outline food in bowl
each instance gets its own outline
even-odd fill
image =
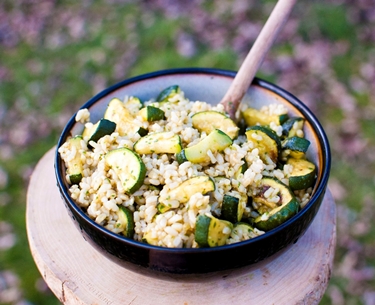
[[[304,136],[304,117],[289,117],[287,108],[281,104],[272,104],[256,109],[245,106],[241,109],[242,120],[237,124],[225,115],[222,105],[213,106],[205,102],[189,100],[177,84],[164,89],[155,99],[142,102],[136,96],[112,98],[101,119],[91,123],[89,109],[79,110],[75,119],[85,125],[83,132],[68,139],[58,150],[66,166],[66,179],[70,185],[69,191],[71,196],[90,218],[107,229],[137,241],[168,248],[189,248],[212,247],[235,243],[259,236],[275,228],[296,214],[309,201],[316,178],[316,168],[313,162],[307,160],[306,153],[310,143]]]

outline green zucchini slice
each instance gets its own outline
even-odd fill
[[[118,219],[118,226],[122,228],[123,228],[122,234],[126,237],[131,238],[133,237],[134,233],[134,227],[135,227],[134,223],[133,212],[131,211],[127,208],[121,205],[120,205],[117,213]]]
[[[232,232],[233,226],[231,222],[225,220],[221,220],[212,216],[203,215],[199,215],[197,218],[195,232],[195,240],[200,247],[213,247],[225,245],[227,240]]]
[[[176,155],[176,159],[180,164],[186,161],[189,161],[193,163],[202,163],[209,162],[210,158],[207,153],[209,149],[213,153],[223,151],[224,149],[232,144],[232,140],[229,136],[219,129],[214,129],[211,133],[198,143],[194,145],[184,149]]]
[[[163,103],[161,102],[166,102],[172,97],[177,94],[181,92],[181,90],[179,86],[177,85],[173,85],[171,86],[170,86],[161,91],[157,98],[156,97],[156,102]]]
[[[174,134],[171,132],[160,132],[156,133],[150,134],[139,139],[134,145],[134,150],[139,154],[150,154],[155,153],[159,154],[166,153],[179,153],[182,149],[181,140],[179,135]]]
[[[238,180],[238,179],[240,175],[240,174],[244,174],[248,168],[248,165],[244,157],[242,160],[244,162],[239,168],[236,173],[235,172],[234,178]]]
[[[111,134],[115,131],[116,127],[116,123],[113,122],[109,120],[103,118],[95,124],[89,128],[85,128],[82,134],[82,135],[84,139],[88,139],[87,142],[88,143],[91,141],[97,142],[99,139],[106,135],[110,135]]]
[[[140,110],[138,114],[143,118],[143,120],[151,122],[161,120],[165,119],[164,118],[164,111],[159,108],[152,106],[146,106]]]
[[[117,176],[120,180],[125,191],[131,194],[138,190],[143,184],[146,173],[146,169],[145,165],[139,155],[135,152],[127,148],[123,147],[108,152],[105,156],[105,160],[108,166],[114,170]]]
[[[242,115],[245,121],[248,126],[261,125],[270,125],[272,121],[273,122],[278,125],[280,125],[284,123],[288,118],[288,114],[276,115],[268,115],[264,113],[259,110],[252,108],[248,108],[242,112]]]
[[[141,101],[138,97],[132,96],[131,95],[124,103],[124,104],[129,111],[132,116],[136,116],[139,110],[140,109],[141,109],[143,105]]]
[[[304,125],[305,119],[301,117],[292,117],[294,118],[289,118],[286,122],[282,124],[282,133],[285,137],[289,137],[297,136],[297,130],[302,130]]]
[[[248,128],[245,134],[248,140],[254,142],[255,148],[259,148],[259,156],[264,162],[268,164],[268,158],[272,159],[272,162],[276,164],[278,160],[280,148],[281,148],[281,142],[279,138],[276,133],[272,130],[264,126],[253,126]]]
[[[289,150],[290,152],[289,156],[299,159],[305,157],[305,154],[310,144],[310,141],[305,138],[297,137],[298,136],[294,136],[289,138],[288,138],[282,142],[282,148],[285,152],[285,150]]]
[[[81,160],[81,155],[80,151],[81,147],[81,141],[83,140],[82,136],[79,135],[69,139],[68,142],[71,147],[75,147],[76,152],[74,158],[67,162],[67,174],[69,178],[71,184],[79,184],[83,176],[83,164]]]
[[[247,195],[245,194],[242,196],[238,196],[238,197],[233,195],[225,194],[223,198],[223,200],[221,208],[221,213],[220,218],[231,222],[234,223],[241,221],[246,205],[247,201]]]
[[[137,131],[138,134],[142,137],[147,135],[148,134],[148,130],[142,127],[139,127],[139,129]]]
[[[178,153],[175,155],[176,161],[180,164],[181,164],[188,161],[188,160],[185,155],[185,151],[184,149],[182,150]]]
[[[138,132],[139,126],[135,125],[133,121],[134,119],[132,115],[123,102],[117,98],[113,98],[110,102],[105,112],[104,117],[106,119],[116,123],[117,128],[116,129],[120,136],[123,136],[131,132],[134,133]]]
[[[254,229],[250,224],[243,222],[238,222],[234,224],[234,225],[230,238],[233,238],[239,241],[242,241],[250,239],[260,235],[264,234],[264,232],[259,230]]]
[[[289,177],[289,187],[293,190],[299,190],[306,189],[310,187],[314,184],[316,177],[316,169],[315,165],[311,162],[305,159],[289,158],[286,163],[292,165],[293,167],[292,173]]]
[[[233,139],[237,137],[239,132],[239,128],[233,120],[229,118],[223,113],[215,111],[203,111],[197,113],[192,116],[192,123],[193,127],[197,129],[201,132],[206,132],[207,135],[215,129],[220,129],[230,137]]]
[[[269,177],[264,177],[261,181],[260,188],[260,192],[253,199],[256,203],[265,205],[268,207],[268,211],[263,213],[254,220],[254,226],[263,231],[268,231],[278,226],[296,214],[299,210],[299,202],[298,202],[290,188],[275,178]],[[269,198],[266,198],[266,195],[270,188],[277,191],[277,194],[279,198],[278,202],[271,202]]]
[[[206,194],[215,190],[215,182],[211,177],[207,176],[196,176],[183,181],[180,185],[173,189],[169,191],[167,195],[162,198],[159,197],[159,202],[157,208],[160,213],[164,213],[172,208],[168,201],[172,200],[176,200],[180,203],[184,203],[188,202],[191,196],[197,193]]]

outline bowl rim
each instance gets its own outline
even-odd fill
[[[69,194],[68,188],[60,171],[63,165],[63,163],[58,152],[59,147],[65,142],[70,130],[75,123],[75,112],[61,132],[55,151],[54,164],[55,175],[60,192],[72,209],[86,222],[93,226],[103,234],[108,235],[120,242],[125,242],[130,246],[160,252],[190,254],[208,252],[219,252],[225,250],[229,250],[243,245],[247,246],[258,241],[268,238],[269,236],[276,235],[305,214],[320,196],[324,195],[329,178],[331,163],[331,155],[329,142],[326,134],[322,126],[314,114],[305,104],[292,94],[284,89],[268,81],[255,77],[251,85],[257,85],[274,93],[284,98],[305,116],[311,124],[315,134],[319,140],[322,150],[322,160],[321,177],[320,182],[306,206],[295,215],[277,227],[259,236],[243,241],[237,243],[209,248],[171,248],[152,245],[124,237],[105,228],[94,221],[76,204]],[[88,108],[107,95],[116,90],[132,83],[157,77],[175,74],[208,74],[227,77],[234,78],[237,72],[230,70],[211,68],[194,67],[190,68],[179,68],[160,70],[153,72],[147,73],[126,79],[108,87],[91,98],[78,109]]]

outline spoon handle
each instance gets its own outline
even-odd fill
[[[293,7],[297,0],[278,0],[272,12],[267,21],[253,45],[246,57],[231,85],[220,103],[224,105],[224,109],[232,119],[235,119],[235,115],[238,107],[242,99],[249,87],[256,73],[263,61],[265,56],[270,48],[287,19]]]

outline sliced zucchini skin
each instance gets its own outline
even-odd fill
[[[263,213],[267,215],[262,215],[258,217],[254,220],[254,226],[263,231],[268,231],[280,225],[293,216],[298,212],[300,206],[298,201],[295,197],[291,189],[286,185],[277,179],[270,177],[264,177],[261,182],[261,188],[265,191],[270,187],[277,188],[279,192],[280,201],[275,208],[274,208],[269,212]],[[258,198],[255,195],[254,200],[260,202],[264,202],[265,198]]]
[[[131,194],[138,190],[142,185],[144,181],[146,173],[146,168],[140,156],[135,152],[127,148],[123,147],[110,151],[105,155],[105,159],[108,166],[114,170],[119,178],[123,186],[125,191]]]
[[[289,158],[286,164],[289,164],[293,166],[292,172],[289,177],[289,187],[293,190],[299,190],[306,189],[312,186],[316,179],[316,166],[311,162],[307,160],[303,159]]]
[[[248,168],[248,165],[245,158],[244,157],[242,161],[244,162],[240,167],[236,173],[234,177],[234,178],[238,180],[238,179],[240,175],[240,174],[244,174]]]
[[[182,150],[178,153],[175,155],[176,161],[180,164],[181,164],[188,161],[188,159],[187,159],[185,154],[185,150],[184,149]]]
[[[124,229],[122,233],[125,237],[132,238],[134,235],[134,226],[135,228],[134,222],[133,213],[127,208],[121,205],[119,207],[119,211],[117,212],[118,218],[118,220],[120,224]]]
[[[220,219],[226,220],[232,222],[230,223],[235,223],[241,221],[244,210],[244,203],[243,201],[247,202],[247,195],[246,198],[238,198],[234,196],[226,194],[225,194],[223,198],[223,202],[222,203]]]
[[[164,102],[168,101],[168,99],[181,92],[181,90],[179,86],[177,85],[174,85],[170,86],[161,91],[159,95],[157,96],[156,101],[159,102]]]
[[[201,248],[202,247],[209,247],[208,239],[209,233],[209,225],[210,227],[211,218],[205,215],[199,215],[197,218],[196,224],[195,235],[195,240]]]
[[[228,239],[233,228],[233,224],[228,221],[219,219],[212,216],[202,215],[198,215],[196,223],[195,240],[200,247],[212,247],[221,246],[226,244],[226,240]],[[224,232],[225,228],[227,232]]]
[[[76,148],[76,154],[74,158],[67,163],[67,172],[71,184],[79,184],[82,179],[83,175],[83,165],[81,161],[81,154],[79,151],[81,148],[81,142],[83,139],[81,135],[78,135],[68,140],[69,143]]]
[[[223,113],[216,111],[203,111],[197,113],[192,116],[192,123],[193,127],[197,129],[201,132],[203,131],[207,134],[211,133],[215,129],[219,129],[228,135],[231,139],[235,139],[238,135],[239,131],[239,128],[233,120],[229,118]]]
[[[150,154],[155,153],[159,154],[164,153],[171,153],[173,154],[178,153],[182,150],[182,146],[180,136],[173,134],[172,136],[168,136],[172,133],[168,132],[157,132],[159,133],[154,133],[143,137],[136,142],[133,147],[136,152],[140,154]]]
[[[148,134],[148,130],[142,127],[139,127],[139,129],[137,131],[138,134],[142,137],[146,136]]]
[[[223,151],[224,149],[232,144],[232,139],[226,134],[218,129],[214,129],[211,133],[198,143],[194,145],[184,149],[176,156],[176,160],[180,163],[180,161],[186,160],[195,163],[202,163],[209,162],[210,158],[207,154],[208,150],[211,150],[212,152]]]
[[[294,124],[298,124],[300,130],[301,129],[302,131],[305,120],[305,119],[301,117],[292,117],[294,118],[290,118],[282,124],[282,134],[286,137],[291,137],[296,136],[295,130],[293,128]]]
[[[290,156],[294,158],[303,158],[310,144],[310,141],[305,138],[297,137],[298,136],[295,136],[288,138],[282,142],[282,149],[285,150],[290,150]]]
[[[115,131],[116,127],[116,123],[113,122],[109,120],[102,118],[101,120],[96,123],[93,127],[89,129],[85,128],[83,132],[83,137],[89,137],[88,142],[92,141],[96,142],[101,138],[106,135],[110,135],[111,134]]]
[[[257,217],[254,221],[254,225],[260,230],[264,231],[268,231],[277,227],[289,219],[296,214],[299,210],[299,203],[295,198],[289,202],[289,203],[285,205],[276,213],[272,215],[265,221],[261,220],[261,216]]]
[[[162,120],[166,117],[163,115],[165,115],[164,111],[159,108],[150,105],[143,108],[139,111],[139,115],[146,121],[152,122],[160,120]]]

